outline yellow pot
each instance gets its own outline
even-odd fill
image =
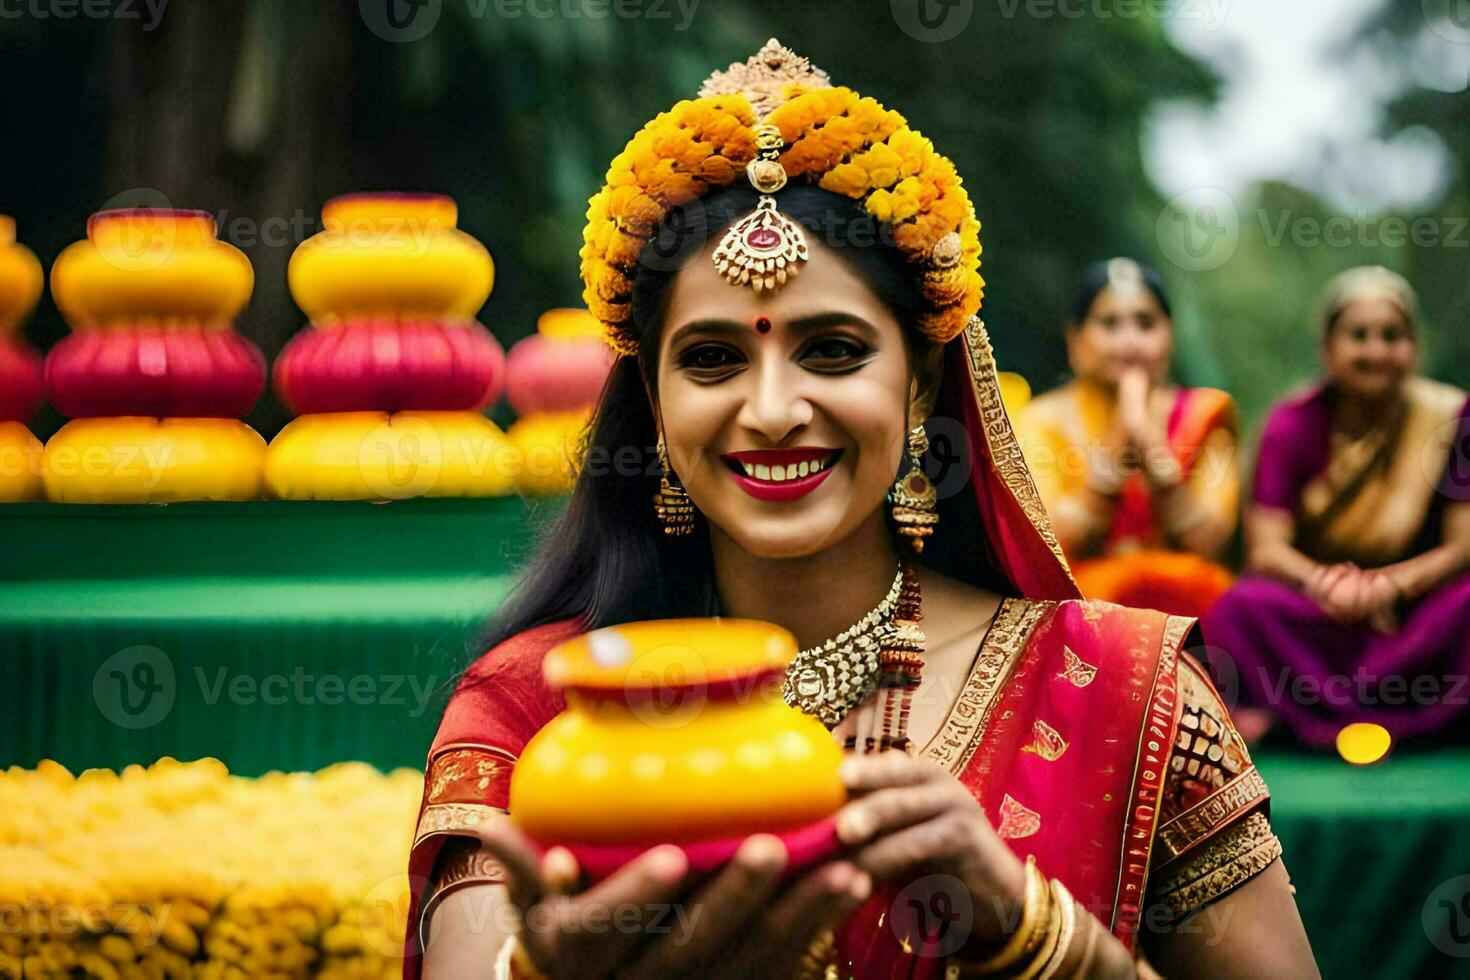
[[[524,416],[511,425],[507,435],[519,456],[517,487],[523,493],[531,495],[551,495],[568,493],[572,489],[580,459],[579,449],[590,419],[590,411],[534,413]]]
[[[29,249],[17,243],[15,223],[12,218],[0,214],[0,333],[7,333],[15,328],[34,308],[42,290],[43,274],[39,261]]]
[[[421,497],[466,497],[503,495],[512,491],[518,462],[502,431],[489,420],[476,412],[405,412],[394,413],[372,412],[322,413],[298,417],[282,429],[271,443],[265,462],[265,481],[271,495],[286,499],[382,500]]]
[[[838,770],[843,752],[820,722],[782,702],[781,679],[797,648],[791,633],[764,622],[726,619],[692,619],[636,623],[593,631],[558,646],[545,657],[547,684],[564,692],[567,707],[527,744],[515,767],[510,788],[510,818],[534,840],[573,846],[578,858],[615,865],[641,847],[671,841],[697,853],[702,846],[724,859],[750,833],[800,834],[827,821],[846,800]]]
[[[51,270],[51,290],[61,313],[75,327],[126,326],[141,319],[196,322],[227,327],[250,297],[253,286],[253,270],[244,253],[215,237],[214,219],[205,211],[132,209],[99,212],[88,221],[88,239],[69,245],[57,258]]]
[[[259,497],[265,445],[263,438],[245,423],[234,419],[122,417],[77,419],[66,424],[47,442],[42,460],[42,473],[48,498],[58,502],[91,503],[139,503],[199,500],[250,500]]]
[[[456,228],[457,210],[451,198],[427,194],[354,194],[330,200],[323,210],[324,231],[303,242],[293,253],[287,271],[292,295],[314,324],[324,327],[353,316],[427,316],[443,318],[472,318],[488,298],[493,284],[493,260],[482,244]]]
[[[42,498],[41,462],[44,448],[41,442],[20,422],[6,421],[0,423],[0,503],[34,501]]]

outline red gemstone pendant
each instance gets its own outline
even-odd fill
[[[779,246],[781,238],[778,232],[774,229],[757,227],[747,233],[745,240],[747,245],[753,248],[763,250],[772,250]]]

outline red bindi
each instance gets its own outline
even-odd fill
[[[771,320],[766,317],[759,317],[756,321],[755,326],[758,333],[765,334],[771,330],[772,326]]]

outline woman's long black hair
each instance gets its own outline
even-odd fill
[[[684,263],[701,252],[707,242],[756,206],[758,193],[744,185],[719,190],[669,214],[641,255],[630,308],[641,355],[620,357],[614,364],[589,427],[582,467],[564,510],[548,530],[518,584],[486,632],[480,650],[489,649],[527,629],[562,620],[576,620],[589,629],[638,620],[715,615],[718,609],[706,521],[696,519],[694,535],[680,538],[664,534],[651,503],[661,477],[656,455],[656,425],[648,393],[656,390],[657,352],[669,285]],[[923,304],[914,271],[880,225],[852,200],[808,185],[793,185],[780,192],[781,214],[804,224],[810,237],[839,250],[904,326],[916,323]],[[959,526],[952,525],[954,550],[984,546],[982,534],[972,492],[961,492],[941,501],[941,520],[951,510]],[[911,364],[933,362],[933,344],[906,328]],[[930,563],[953,574],[974,563],[958,553],[949,561],[938,553]]]

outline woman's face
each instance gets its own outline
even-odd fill
[[[1341,389],[1355,396],[1372,399],[1385,397],[1397,391],[1416,368],[1417,342],[1400,309],[1388,299],[1366,298],[1350,302],[1338,316],[1324,342],[1324,359],[1327,376]]]
[[[1105,287],[1095,298],[1084,321],[1069,328],[1067,335],[1069,359],[1074,373],[1081,377],[1115,386],[1127,370],[1141,368],[1157,382],[1167,379],[1172,349],[1172,324],[1152,291],[1140,283],[1116,283]]]
[[[710,528],[754,556],[789,559],[815,554],[846,538],[874,516],[893,481],[904,447],[911,390],[908,355],[902,329],[887,307],[832,248],[812,240],[809,259],[798,275],[772,294],[726,283],[711,262],[714,242],[680,271],[671,285],[659,349],[657,401],[672,467]]]

